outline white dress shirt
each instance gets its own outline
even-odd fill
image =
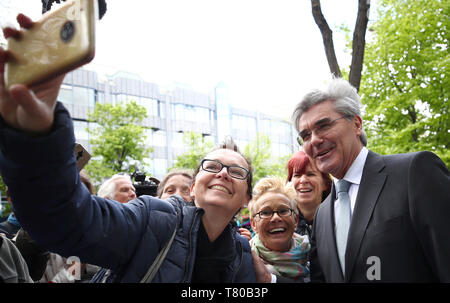
[[[363,147],[359,154],[350,167],[345,175],[343,179],[352,183],[350,187],[348,192],[350,197],[351,207],[351,214],[352,216],[355,205],[361,179],[364,167],[367,157],[368,153],[368,149],[365,147]],[[336,215],[340,206],[339,200],[336,194],[336,200],[334,206],[335,223],[337,226],[337,221],[338,219]],[[332,178],[336,189],[336,183],[340,180],[336,178]]]

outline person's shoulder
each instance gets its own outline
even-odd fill
[[[418,152],[401,153],[397,154],[385,155],[380,156],[386,161],[387,164],[402,164],[400,163],[411,165],[411,163],[424,162],[434,162],[436,161],[441,162],[442,160],[434,153],[430,151],[416,151]]]
[[[123,204],[125,205],[150,208],[149,209],[149,210],[154,211],[154,210],[163,212],[172,213],[176,211],[175,206],[175,205],[166,200],[159,199],[159,198],[147,195],[142,195],[133,200],[129,201],[130,202]]]

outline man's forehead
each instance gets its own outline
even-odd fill
[[[308,128],[320,121],[330,119],[337,114],[334,105],[334,101],[325,101],[311,107],[300,116],[298,128],[301,132],[302,129]]]
[[[116,181],[116,185],[132,185],[131,180],[126,177],[122,177],[124,178],[118,178],[114,181]]]

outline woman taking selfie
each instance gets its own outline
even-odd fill
[[[248,241],[233,231],[229,223],[238,210],[251,199],[252,169],[248,161],[229,144],[211,152],[201,161],[190,189],[196,206],[190,206],[176,195],[164,201],[154,197],[144,195],[124,204],[92,195],[80,180],[74,152],[75,142],[73,126],[69,113],[57,99],[63,76],[49,80],[41,79],[40,84],[29,87],[19,84],[7,89],[1,75],[0,80],[0,147],[0,171],[13,196],[17,217],[35,241],[43,247],[65,257],[78,256],[82,263],[93,264],[113,270],[109,282],[255,282],[255,276]],[[4,64],[12,58],[0,47],[0,74],[4,74]],[[22,15],[18,20],[22,27],[32,28],[33,22]],[[9,35],[14,40],[16,29],[9,28]]]

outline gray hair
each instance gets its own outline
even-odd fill
[[[116,188],[116,184],[115,180],[122,178],[123,179],[124,178],[128,180],[132,183],[132,181],[129,175],[123,174],[115,174],[110,178],[103,182],[98,191],[97,195],[101,197],[106,198],[113,199],[114,197],[115,192]]]
[[[293,113],[292,118],[296,131],[300,131],[298,128],[299,121],[303,113],[308,110],[313,106],[329,100],[334,101],[335,110],[345,116],[347,120],[351,120],[352,117],[357,116],[361,116],[361,105],[360,98],[355,88],[347,81],[341,78],[333,78],[324,89],[315,89],[305,95],[301,101],[297,105]],[[367,135],[363,128],[360,138],[361,142],[365,147],[367,144]]]

